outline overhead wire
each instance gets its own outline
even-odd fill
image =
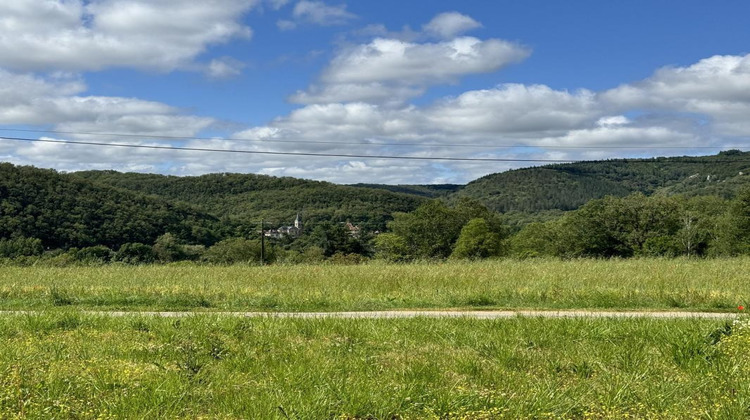
[[[411,147],[456,148],[480,148],[487,149],[510,148],[534,148],[557,149],[586,149],[593,150],[616,149],[705,149],[712,150],[725,148],[722,146],[671,146],[667,145],[659,146],[637,145],[626,146],[608,145],[586,146],[539,144],[474,144],[470,143],[460,144],[452,144],[389,142],[342,142],[336,141],[292,139],[258,139],[236,138],[175,136],[161,135],[149,135],[125,133],[116,133],[73,131],[38,129],[28,129],[0,128],[4,132],[21,132],[84,136],[116,137],[176,141],[224,141],[256,143],[269,145],[274,143],[285,144],[324,144],[331,145],[364,146]]]
[[[299,152],[286,152],[264,151],[229,149],[198,148],[194,147],[166,146],[147,145],[137,144],[113,143],[95,142],[68,140],[37,139],[16,137],[0,136],[0,139],[14,141],[35,142],[61,144],[84,145],[107,147],[183,151],[229,153],[260,155],[298,156],[319,157],[353,158],[358,159],[381,159],[404,160],[447,161],[490,162],[513,162],[568,163],[576,161],[571,159],[533,159],[505,158],[480,158],[446,157],[409,156],[399,155],[380,155],[346,154]]]

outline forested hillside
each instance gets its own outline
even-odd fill
[[[159,235],[169,232],[184,242],[208,244],[215,242],[221,235],[222,227],[216,218],[185,205],[172,203],[153,197],[95,184],[87,180],[47,170],[0,163],[0,238],[37,238],[45,248],[64,248],[100,245],[115,247],[131,242],[153,243]]]
[[[463,188],[463,185],[455,184],[414,185],[395,185],[373,184],[353,184],[354,187],[377,189],[429,198],[440,198],[450,196]]]
[[[301,211],[304,223],[313,224],[323,222],[352,222],[372,230],[383,229],[393,212],[408,212],[417,208],[427,198],[379,189],[369,189],[338,185],[326,182],[248,174],[212,174],[200,176],[184,177],[131,173],[120,173],[112,171],[90,171],[70,174],[75,177],[100,184],[161,197],[168,200],[185,202],[205,212],[221,218],[240,230],[256,225],[262,217],[272,225],[290,224],[297,213]]]
[[[712,156],[595,161],[527,168],[489,175],[473,181],[456,193],[457,196],[470,197],[478,200],[492,209],[501,212],[515,211],[531,213],[547,210],[574,210],[591,200],[611,195],[624,196],[634,192],[641,192],[648,195],[655,194],[715,195],[731,199],[743,185],[750,185],[750,152],[728,151]]]
[[[325,182],[247,174],[213,174],[189,177],[98,171],[64,174],[51,170],[0,164],[0,258],[41,257],[58,264],[117,261],[133,263],[197,260],[214,263],[261,261],[312,262],[325,260],[356,261],[374,256],[395,261],[431,258],[482,258],[504,256],[610,257],[651,256],[721,256],[750,254],[750,152],[729,151],[714,156],[597,161],[523,169],[486,176],[463,187],[455,185],[422,186],[418,185],[387,186],[372,184],[344,186]],[[259,221],[264,218],[266,229],[290,225],[299,211],[305,228],[293,234],[274,235],[266,231],[270,243],[264,249],[259,238]]]

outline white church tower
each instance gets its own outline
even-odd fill
[[[302,228],[302,223],[300,217],[299,212],[298,212],[294,221],[294,226],[297,231],[298,234],[301,234]]]

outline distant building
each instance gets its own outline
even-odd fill
[[[361,232],[361,228],[347,221],[345,225],[345,227],[350,235],[355,238],[359,236]]]
[[[264,231],[264,236],[268,238],[279,239],[287,236],[294,237],[298,237],[302,234],[303,228],[302,221],[298,212],[292,226],[282,226],[276,229],[271,229]]]

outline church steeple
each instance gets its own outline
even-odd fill
[[[300,217],[299,212],[298,212],[294,221],[294,226],[296,229],[301,230],[302,226],[302,223]]]

